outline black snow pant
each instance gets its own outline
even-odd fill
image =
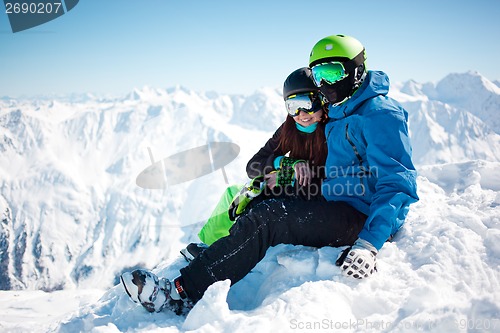
[[[218,240],[181,270],[181,280],[186,293],[193,302],[197,302],[201,298],[208,287],[215,282],[229,279],[233,285],[247,275],[264,257],[268,248],[280,244],[288,244],[318,247],[331,246],[336,247],[350,245],[354,243],[363,227],[367,216],[345,203],[322,200],[308,201],[297,198],[281,199],[269,199],[259,202],[251,207],[248,211],[241,215],[231,229],[229,235]]]

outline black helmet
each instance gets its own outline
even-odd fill
[[[303,67],[292,72],[287,78],[284,83],[283,90],[283,99],[286,100],[290,96],[295,94],[311,92],[318,93],[319,89],[314,83],[312,76],[311,70],[307,67]]]

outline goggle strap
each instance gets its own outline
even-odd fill
[[[285,101],[291,99],[292,99],[298,96],[299,95],[305,95],[310,96],[308,97],[312,100],[314,100],[310,97],[314,95],[314,92],[308,92],[310,93],[305,94],[307,93],[298,93],[288,96],[285,100]]]
[[[365,58],[365,51],[364,47],[363,50],[355,57],[351,60],[350,60],[343,64],[347,74],[351,72],[357,67],[363,63],[366,59]]]

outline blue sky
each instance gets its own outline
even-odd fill
[[[224,0],[219,1],[181,0],[81,0],[75,8],[61,17],[38,27],[13,34],[2,3],[0,15],[0,96],[59,94],[78,92],[125,94],[134,88],[148,85],[158,88],[166,88],[179,84],[194,90],[249,94],[263,86],[279,87],[290,72],[307,64],[310,50],[317,40],[329,35],[340,33],[354,36],[366,46],[369,68],[386,71],[394,83],[413,79],[419,82],[436,82],[448,74],[476,70],[491,80],[500,80],[500,42],[500,0],[427,0],[411,1],[397,0],[319,1],[281,1],[259,0],[246,1]]]

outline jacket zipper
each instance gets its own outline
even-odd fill
[[[356,146],[349,136],[348,130],[349,124],[346,124],[345,132],[346,138],[353,150],[355,155],[359,162],[359,166],[361,170],[361,173],[358,173],[358,177],[360,181],[360,185],[361,185],[363,192],[363,196],[365,192],[365,188],[363,182],[363,177],[369,173],[365,168],[363,165],[363,159],[359,153],[359,152]]]

